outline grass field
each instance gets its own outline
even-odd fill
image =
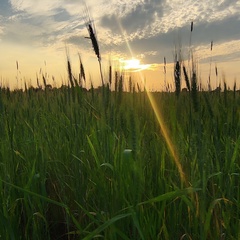
[[[118,91],[110,91],[106,86],[97,90],[91,89],[87,91],[78,86],[36,91],[32,89],[11,92],[5,88],[0,88],[0,239],[112,239],[240,239],[240,110],[240,95],[238,91],[206,92],[157,93],[137,92],[133,88],[131,92],[123,92],[119,81]]]

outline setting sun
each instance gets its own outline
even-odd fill
[[[148,64],[142,64],[141,65],[140,60],[136,59],[132,58],[134,59],[124,60],[120,60],[120,62],[122,65],[123,70],[124,70],[132,72],[136,72],[141,71],[147,69],[152,65]]]

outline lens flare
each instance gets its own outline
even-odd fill
[[[146,91],[149,101],[154,112],[156,118],[160,127],[162,134],[167,144],[169,150],[178,169],[179,174],[182,182],[186,185],[188,185],[187,182],[186,176],[184,172],[178,156],[177,151],[171,139],[167,126],[164,124],[163,117],[159,108],[151,92],[147,91]],[[127,46],[132,59],[134,59],[134,55],[124,30],[119,19],[117,19],[118,24],[123,36]],[[139,71],[139,76],[141,81],[144,86],[145,90],[146,88],[146,83],[144,79],[144,77],[141,71]]]
[[[157,120],[159,125],[162,132],[162,134],[167,144],[169,150],[171,154],[178,169],[178,171],[180,175],[181,181],[184,182],[187,186],[187,182],[186,177],[181,164],[178,156],[177,151],[173,143],[169,134],[168,128],[167,127],[165,123],[164,125],[163,117],[157,104],[151,92],[147,91],[146,90],[147,95],[155,114]],[[143,79],[142,82],[144,83]]]

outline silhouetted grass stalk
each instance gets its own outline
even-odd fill
[[[82,78],[84,80],[85,86],[86,84],[86,79],[84,67],[82,61],[80,54],[78,54],[79,56],[80,69],[79,82],[80,87],[82,84]]]
[[[174,72],[175,88],[175,92],[178,97],[181,91],[181,64],[180,60],[177,56],[177,55],[176,53],[175,59]]]
[[[86,17],[85,22],[89,35],[89,39],[91,39],[92,44],[93,48],[98,60],[99,64],[100,73],[102,84],[103,87],[104,85],[103,74],[102,72],[101,57],[98,42],[96,33],[95,24],[94,26],[93,21],[90,17],[90,14],[87,7],[86,8]]]

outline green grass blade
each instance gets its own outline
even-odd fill
[[[97,153],[89,136],[87,136],[87,140],[93,156],[98,167],[100,167],[100,164],[99,159],[97,155]]]
[[[86,236],[83,240],[88,240],[93,238],[98,234],[116,222],[122,219],[132,215],[132,213],[128,213],[126,214],[121,214],[114,217],[110,219],[96,229],[91,233]]]
[[[23,192],[41,199],[45,201],[56,205],[62,207],[66,209],[68,209],[68,206],[64,204],[51,199],[43,196],[34,192],[31,191],[15,185],[7,182],[1,179],[0,180],[0,181],[7,185],[12,187]]]
[[[187,189],[178,190],[169,192],[158,196],[143,202],[142,202],[137,205],[142,205],[152,203],[159,202],[171,199],[182,196],[183,195],[194,193],[194,192],[202,190],[199,188],[185,188]]]

